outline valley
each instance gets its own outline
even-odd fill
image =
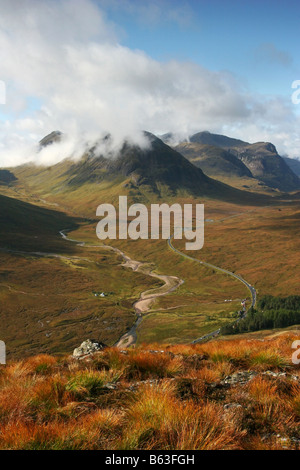
[[[69,352],[86,338],[90,337],[110,346],[117,344],[121,347],[145,343],[188,343],[219,329],[233,320],[244,298],[248,309],[259,295],[292,295],[297,293],[299,276],[299,227],[300,201],[292,195],[290,200],[281,193],[273,197],[268,193],[242,191],[206,177],[201,171],[194,173],[190,191],[188,182],[192,174],[190,164],[179,154],[169,152],[169,147],[152,138],[156,150],[148,161],[145,154],[125,148],[125,167],[121,158],[111,163],[109,168],[104,160],[89,160],[92,179],[88,177],[88,159],[76,164],[76,173],[84,168],[84,179],[74,185],[68,183],[75,170],[74,163],[66,161],[50,168],[28,166],[10,169],[15,178],[0,187],[2,202],[0,210],[1,228],[0,305],[1,335],[8,345],[9,354],[13,357],[32,355],[35,351],[60,354]],[[131,203],[141,202],[150,210],[150,203],[187,204],[200,203],[205,205],[205,241],[203,249],[192,253],[185,250],[184,240],[172,240],[172,244],[166,240],[99,240],[96,235],[96,209],[100,203],[117,203],[120,194],[126,195]],[[179,181],[169,176],[170,168],[163,158],[175,158],[180,166],[181,178],[185,173],[185,190]],[[195,191],[196,175],[202,182]],[[102,172],[96,177],[98,164]],[[159,173],[155,172],[156,165],[160,166]],[[146,177],[145,167],[151,169]]]
[[[1,63],[0,86],[0,450],[97,451],[98,465],[123,465],[143,470],[146,465],[203,465],[203,450],[254,450],[300,450],[300,109],[299,2],[214,0],[0,0],[0,39]]]

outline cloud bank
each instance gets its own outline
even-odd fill
[[[126,138],[138,143],[142,142],[140,133],[143,129],[159,134],[170,131],[182,137],[201,130],[224,133],[249,141],[272,141],[282,153],[300,157],[299,120],[292,102],[281,97],[267,97],[255,96],[245,89],[242,82],[228,72],[217,72],[208,70],[194,63],[177,61],[161,62],[154,60],[142,51],[129,49],[120,44],[118,27],[108,21],[103,12],[90,0],[12,0],[0,4],[0,47],[1,79],[5,82],[7,91],[6,104],[0,106],[0,166],[13,166],[33,160],[38,163],[51,164],[71,155],[79,157],[85,142],[91,143],[107,132],[112,133],[116,148]],[[36,143],[47,134],[56,129],[63,131],[68,137],[62,146],[54,146],[37,153]]]

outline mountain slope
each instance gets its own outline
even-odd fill
[[[300,161],[298,160],[286,157],[283,157],[283,158],[286,163],[297,176],[300,177]]]
[[[299,337],[299,326],[291,331],[263,332],[257,337],[250,334],[235,340],[216,341],[195,346],[187,345],[161,345],[158,352],[156,344],[149,344],[126,353],[115,348],[105,348],[78,360],[74,358],[45,355],[35,356],[15,362],[9,361],[8,366],[1,369],[0,395],[1,405],[0,426],[0,449],[5,450],[101,450],[106,459],[124,449],[130,449],[130,454],[138,456],[135,451],[151,451],[159,464],[163,462],[163,454],[170,455],[170,449],[180,450],[181,455],[174,457],[182,464],[189,464],[188,453],[204,450],[299,450],[299,367],[291,361],[291,346]]]
[[[275,146],[270,143],[258,142],[260,143],[251,144],[242,148],[231,149],[231,152],[236,154],[236,155],[251,171],[254,177],[259,179],[271,187],[277,188],[282,191],[293,191],[300,188],[300,180],[281,157],[278,154]]]
[[[9,170],[1,169],[0,172],[0,185],[8,185],[16,181],[17,179],[14,174],[10,171]]]
[[[97,183],[103,180],[118,178],[122,177],[125,179],[129,177],[133,186],[149,185],[155,192],[159,191],[159,185],[166,185],[170,191],[175,193],[179,190],[184,190],[196,194],[201,194],[210,190],[214,183],[207,178],[200,169],[195,169],[193,165],[177,152],[166,145],[160,139],[149,133],[145,133],[149,140],[149,147],[144,149],[135,145],[124,144],[120,151],[113,158],[107,158],[103,155],[95,155],[91,153],[87,155],[79,162],[72,165],[66,173],[68,181],[68,185],[74,186],[89,182]]]
[[[185,142],[176,146],[175,149],[183,155],[196,166],[201,169],[206,174],[211,177],[217,178],[221,176],[226,176],[231,175],[241,177],[247,177],[252,178],[252,174],[251,172],[244,163],[231,153],[218,147],[191,142]]]
[[[51,167],[38,167],[31,165],[24,165],[13,170],[22,183],[43,196],[50,196],[64,194],[64,202],[69,198],[73,200],[79,197],[88,201],[94,201],[97,194],[103,191],[104,196],[130,193],[134,199],[138,200],[146,192],[151,200],[155,197],[205,197],[240,203],[247,202],[259,202],[260,198],[249,193],[239,191],[227,185],[206,176],[201,169],[197,168],[182,155],[164,143],[153,134],[145,133],[150,145],[144,148],[131,144],[125,143],[118,153],[106,158],[109,152],[102,154],[93,149],[86,153],[79,161],[65,160]]]
[[[204,132],[199,132],[191,136],[189,140],[193,143],[197,143],[205,145],[210,145],[227,149],[242,147],[249,145],[248,143],[241,140],[228,137],[224,135],[214,134],[207,131],[202,131]]]
[[[72,248],[63,241],[58,235],[59,230],[69,226],[76,226],[79,220],[68,216],[61,212],[47,209],[12,198],[0,195],[0,248],[23,250],[57,250],[70,251]]]
[[[296,190],[300,188],[300,179],[279,155],[274,145],[270,143],[260,142],[252,144],[236,139],[230,138],[226,136],[216,134],[212,134],[208,132],[199,132],[190,137],[191,144],[198,144],[222,148],[239,159],[250,171],[253,176],[270,187],[286,192]],[[211,153],[220,163],[220,156],[216,150],[214,153],[212,148]]]

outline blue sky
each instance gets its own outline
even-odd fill
[[[99,134],[110,132],[119,146],[125,139],[140,140],[139,133],[144,129],[157,134],[172,132],[180,138],[202,130],[226,134],[249,142],[269,141],[275,144],[281,154],[300,159],[300,105],[292,103],[292,83],[300,78],[299,38],[300,2],[293,0],[251,0],[11,0],[0,2],[0,80],[6,84],[6,104],[0,104],[0,167],[23,163],[32,157],[33,145],[50,132],[57,129],[74,138],[67,150],[78,149],[78,142],[98,140]],[[47,164],[64,157],[60,149],[59,156],[47,155]]]
[[[212,70],[228,70],[242,79],[246,87],[256,92],[263,93],[289,95],[292,81],[300,76],[299,42],[300,10],[300,2],[293,0],[250,0],[176,0],[170,1],[162,0],[155,2],[154,12],[148,16],[145,12],[154,2],[134,0],[130,2],[115,2],[98,2],[104,9],[108,18],[123,29],[122,43],[133,49],[141,49],[157,60],[163,61],[173,59],[195,62]],[[172,16],[171,11],[179,13]]]

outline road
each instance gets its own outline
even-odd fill
[[[122,264],[123,267],[131,269],[136,272],[140,272],[146,275],[158,279],[164,283],[161,287],[150,289],[141,293],[139,298],[133,305],[136,315],[136,321],[129,331],[128,331],[116,342],[114,346],[120,348],[126,348],[135,344],[137,340],[136,330],[141,322],[143,314],[150,313],[151,304],[159,297],[164,296],[176,290],[185,281],[175,276],[158,274],[147,267],[148,263],[137,261],[132,259],[118,248],[107,245],[88,245],[83,241],[76,240],[68,237],[68,230],[60,230],[60,234],[64,240],[75,243],[81,247],[92,248],[99,248],[112,250],[123,258],[124,262]]]
[[[140,298],[135,302],[133,306],[137,316],[136,321],[132,328],[119,339],[115,346],[120,347],[127,347],[135,344],[136,340],[136,330],[142,319],[142,314],[150,312],[150,306],[157,297],[167,295],[177,289],[184,281],[176,276],[164,275],[157,274],[151,270],[145,272],[144,265],[148,264],[133,260],[123,252],[117,248],[106,245],[86,245],[85,242],[69,238],[66,234],[67,230],[61,230],[59,233],[61,237],[67,241],[75,243],[82,247],[91,248],[95,247],[100,248],[104,248],[112,250],[121,256],[124,261],[123,266],[137,272],[141,270],[145,274],[165,282],[160,288],[151,289],[141,293]],[[229,276],[233,277],[244,284],[248,289],[251,295],[251,307],[255,307],[257,295],[255,288],[240,276],[227,270],[199,260],[188,255],[175,248],[172,243],[173,235],[168,240],[168,244],[171,249],[182,257],[196,262],[201,265],[218,271]],[[95,263],[88,258],[65,256],[54,253],[41,252],[35,251],[29,252],[14,250],[0,248],[0,251],[5,252],[23,255],[33,255],[43,257],[50,257],[69,260],[83,260],[90,263]],[[196,343],[220,335],[220,328],[194,340],[192,343]]]
[[[136,314],[136,321],[129,331],[122,335],[122,337],[116,342],[115,346],[121,348],[126,348],[135,344],[137,340],[136,330],[142,320],[143,314],[151,312],[151,306],[155,300],[159,297],[167,295],[176,290],[184,281],[176,276],[168,275],[158,274],[148,267],[148,263],[137,261],[132,259],[118,248],[107,245],[91,245],[87,244],[83,241],[69,238],[67,234],[69,230],[66,229],[59,231],[60,236],[65,240],[86,248],[100,248],[113,251],[123,258],[122,266],[126,268],[131,269],[136,272],[140,272],[145,275],[159,280],[163,283],[161,287],[156,287],[152,289],[148,289],[140,294],[139,299],[132,305]],[[10,253],[27,256],[30,255],[45,258],[55,258],[65,260],[73,260],[84,261],[90,263],[99,264],[87,257],[69,256],[61,255],[54,253],[35,251],[25,251],[2,248],[0,246],[0,252]],[[3,285],[10,290],[14,290],[11,286]],[[26,294],[28,293],[19,291],[19,293]],[[35,295],[45,295],[40,293]]]
[[[172,243],[172,240],[174,236],[173,234],[168,240],[168,244],[171,249],[178,254],[183,257],[190,260],[196,262],[201,265],[212,269],[218,271],[222,273],[230,276],[236,279],[241,282],[246,286],[249,291],[251,295],[251,307],[255,307],[257,298],[257,293],[254,287],[239,275],[222,268],[203,261],[199,260],[188,255],[175,248]],[[218,329],[205,335],[197,339],[192,342],[194,344],[202,341],[219,335],[220,333],[220,329]],[[246,311],[245,313],[244,317],[246,315]]]

